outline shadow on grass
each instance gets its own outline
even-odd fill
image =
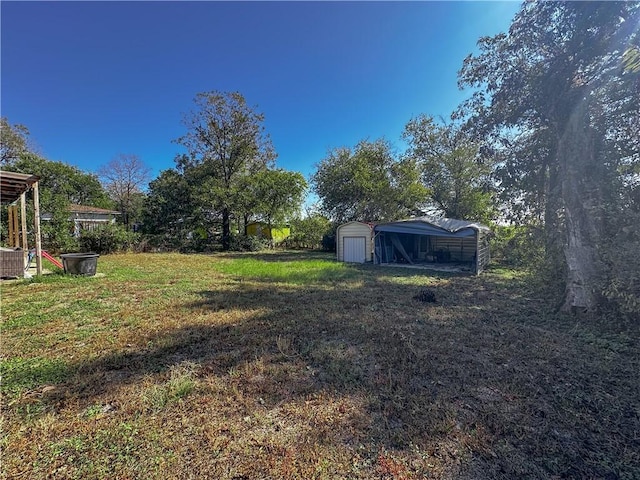
[[[365,398],[364,420],[351,429],[352,443],[372,443],[379,449],[408,449],[418,446],[431,456],[452,456],[469,478],[633,477],[638,474],[638,441],[634,433],[640,429],[637,412],[640,389],[637,374],[638,343],[629,344],[626,351],[614,351],[594,342],[586,342],[563,324],[563,318],[547,312],[541,299],[528,297],[522,288],[523,279],[494,276],[470,277],[446,273],[421,273],[365,265],[352,267],[364,278],[362,286],[336,285],[275,286],[269,281],[240,282],[231,295],[228,290],[214,289],[196,292],[200,299],[182,306],[186,319],[195,314],[211,319],[146,337],[147,347],[101,357],[68,370],[66,387],[52,392],[44,400],[57,407],[70,398],[91,401],[120,385],[130,384],[188,361],[200,365],[202,375],[212,375],[233,382],[251,402],[271,407],[303,400],[318,392]],[[428,306],[412,299],[424,283],[432,286],[438,302]],[[227,320],[226,312],[246,312],[237,320]]]

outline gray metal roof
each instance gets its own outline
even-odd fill
[[[435,235],[457,237],[461,237],[473,235],[475,230],[486,233],[490,232],[490,228],[480,223],[441,217],[424,216],[380,224],[375,226],[375,231],[386,231],[400,233],[408,233],[430,235]]]
[[[466,221],[464,220],[453,219],[442,217],[437,218],[437,217],[424,216],[405,220],[402,221],[408,222],[415,221],[428,223],[452,232],[455,232],[465,228],[472,228],[476,230],[480,230],[489,233],[491,228],[477,222]]]

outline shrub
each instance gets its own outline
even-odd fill
[[[139,240],[139,234],[127,230],[122,226],[114,224],[108,224],[92,230],[82,232],[80,240],[80,248],[84,251],[105,254],[132,250]]]
[[[640,297],[638,293],[640,289],[640,257],[638,253],[638,246],[640,242],[640,229],[637,222],[630,221],[629,225],[625,226],[615,235],[607,239],[600,248],[600,252],[605,263],[605,276],[602,287],[602,294],[612,307],[622,316],[640,322]]]
[[[269,248],[269,242],[267,239],[261,238],[255,236],[241,235],[235,235],[231,237],[229,250],[234,251],[238,251],[242,252],[249,251],[260,251]]]
[[[507,266],[525,268],[538,268],[543,263],[545,258],[543,232],[539,229],[533,226],[496,226],[492,229],[494,234],[491,238],[491,255],[494,260]]]
[[[292,234],[287,244],[299,248],[318,248],[322,243],[322,239],[325,234],[331,233],[332,228],[329,220],[324,216],[317,214],[313,214],[303,218],[296,218],[291,221]]]
[[[328,251],[335,252],[336,250],[336,235],[334,234],[325,234],[322,238],[322,242],[321,242],[323,250]]]

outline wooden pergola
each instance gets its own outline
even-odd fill
[[[29,250],[27,240],[26,209],[26,192],[33,190],[34,216],[34,226],[36,257],[36,267],[37,275],[42,275],[42,253],[41,242],[38,176],[0,170],[0,203],[8,205],[8,243],[10,247],[22,247],[26,263]],[[19,208],[17,203],[20,199]]]

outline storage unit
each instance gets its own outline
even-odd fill
[[[478,274],[485,269],[490,259],[488,237],[491,229],[478,223],[461,220],[442,218],[421,217],[376,225],[374,229],[375,241],[375,264],[395,264],[433,266],[445,264],[449,267],[455,267],[460,271],[469,271]]]
[[[352,221],[339,226],[336,235],[336,242],[337,260],[340,261],[354,263],[363,263],[372,261],[373,247],[372,225],[364,222]]]

